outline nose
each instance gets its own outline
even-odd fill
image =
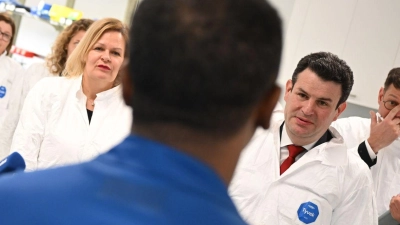
[[[309,101],[305,101],[303,106],[302,108],[302,112],[305,114],[303,115],[309,116],[313,114],[315,105],[311,100],[307,100]]]
[[[400,118],[400,112],[398,112],[395,117],[398,118]]]
[[[101,59],[105,62],[109,62],[110,60],[110,55],[108,51],[104,51],[101,57]]]

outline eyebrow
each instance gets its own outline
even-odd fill
[[[330,98],[317,98],[317,100],[322,101],[332,102],[334,101]],[[302,92],[308,95],[309,95],[306,91],[301,88],[299,88],[300,92]]]
[[[99,42],[95,43],[94,47],[96,45],[106,46],[105,45],[105,44]],[[122,51],[124,49],[117,47],[116,48],[112,48],[112,50],[118,50]]]
[[[4,33],[1,29],[0,32],[1,32],[10,36],[11,36],[11,33],[7,32],[9,31],[4,31]]]
[[[393,94],[389,94],[387,95],[395,98],[398,99],[399,97]]]

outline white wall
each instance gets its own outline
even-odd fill
[[[284,92],[283,92],[285,84],[287,77],[282,75],[285,73],[283,71],[286,65],[285,63],[285,59],[292,54],[289,50],[288,52],[288,47],[291,43],[287,41],[288,37],[288,28],[292,20],[293,14],[293,9],[295,4],[295,0],[268,0],[269,3],[275,7],[279,14],[281,18],[283,27],[282,29],[283,31],[283,38],[284,38],[282,55],[281,58],[282,58],[280,68],[280,72],[278,78],[278,84],[281,88],[282,89],[279,101],[283,106],[285,103],[283,99],[284,95],[283,96]]]
[[[400,1],[396,0],[360,0],[296,0],[292,8],[292,14],[286,31],[284,51],[279,80],[280,85],[284,85],[291,75],[298,61],[307,54],[318,51],[330,51],[346,61],[352,69],[354,73],[355,82],[351,96],[348,101],[352,103],[372,108],[377,108],[377,94],[388,72],[391,68],[400,66],[400,31],[398,22],[400,21]]]

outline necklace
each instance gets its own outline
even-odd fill
[[[94,106],[95,106],[94,100],[89,100],[88,98],[87,102],[88,100],[89,105]]]

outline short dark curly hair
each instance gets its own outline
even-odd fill
[[[246,121],[252,108],[275,84],[281,57],[282,40],[281,21],[276,11],[264,0],[147,0],[142,2],[133,18],[131,32],[132,41],[130,51],[130,75],[134,89],[133,102],[135,124],[155,123],[175,123],[210,132],[227,133],[236,132]]]

